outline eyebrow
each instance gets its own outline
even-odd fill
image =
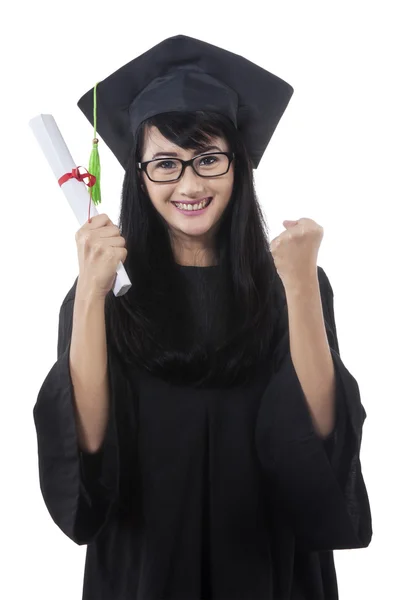
[[[155,154],[154,154],[151,160],[152,160],[160,156],[178,157],[178,154],[175,152],[159,152]],[[201,154],[208,152],[212,150],[217,150],[222,152],[222,150],[217,146],[209,146],[204,148],[201,152]]]

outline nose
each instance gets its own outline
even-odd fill
[[[176,191],[184,196],[197,196],[204,191],[204,178],[197,175],[192,166],[187,166],[183,173],[181,177],[178,181],[176,185]]]

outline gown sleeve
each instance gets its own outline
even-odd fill
[[[367,414],[361,402],[358,384],[340,358],[333,305],[333,291],[325,272],[318,266],[318,274],[326,329],[335,369],[336,383],[336,420],[334,431],[324,441],[315,431],[310,412],[290,355],[287,307],[281,313],[282,332],[274,354],[274,371],[263,394],[256,422],[256,447],[262,469],[270,483],[272,501],[283,507],[291,523],[298,549],[308,551],[318,551],[367,547],[371,541],[372,533],[370,506],[361,468],[360,451],[363,424]]]
[[[57,355],[57,360],[41,386],[33,412],[37,435],[40,488],[47,508],[53,520],[66,535],[79,545],[89,544],[98,536],[105,525],[118,495],[119,475],[119,452],[115,410],[115,401],[119,384],[117,364],[108,351],[108,375],[110,388],[110,415],[105,437],[101,448],[95,454],[82,451],[78,445],[77,426],[75,417],[74,394],[69,365],[74,299],[67,296],[60,309]]]

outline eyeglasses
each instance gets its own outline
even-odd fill
[[[178,158],[172,158],[156,159],[149,161],[137,163],[138,168],[144,171],[151,181],[156,182],[165,182],[178,181],[188,166],[192,166],[197,175],[204,177],[217,177],[227,173],[235,156],[234,153],[224,152],[217,152],[215,153],[206,153],[198,156],[186,161]]]

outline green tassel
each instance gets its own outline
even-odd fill
[[[94,86],[93,109],[94,129],[93,144],[91,153],[89,161],[89,166],[88,171],[96,177],[96,184],[92,187],[88,189],[91,194],[92,200],[95,205],[100,204],[101,200],[101,196],[100,179],[101,173],[99,152],[98,151],[98,140],[96,136],[97,122],[97,100],[96,96],[97,88],[98,83]]]
[[[89,162],[89,173],[93,174],[96,178],[96,182],[94,186],[90,188],[91,195],[93,203],[97,206],[101,201],[100,176],[101,172],[99,155],[98,150],[98,141],[95,137],[93,141],[93,146],[90,157]]]

